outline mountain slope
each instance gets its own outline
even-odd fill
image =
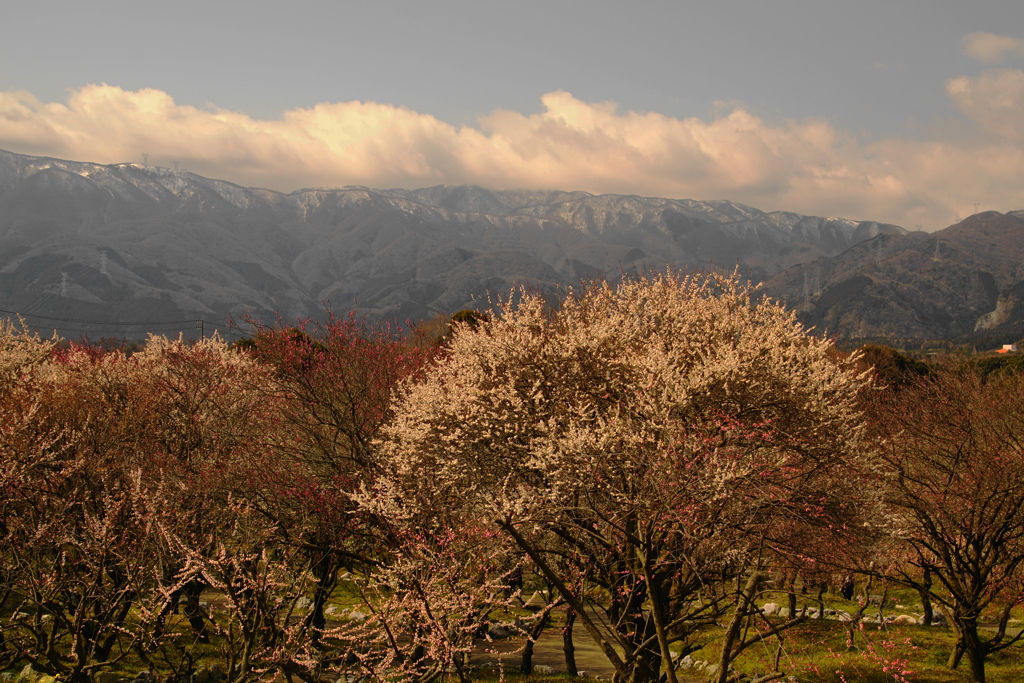
[[[899,226],[762,211],[726,201],[699,201],[551,191],[499,191],[470,186],[442,186],[413,190],[363,188],[305,189],[288,194],[240,186],[191,174],[130,164],[101,165],[0,152],[0,309],[69,319],[119,322],[197,318],[220,321],[249,314],[264,318],[318,317],[325,302],[338,309],[354,306],[374,318],[419,319],[481,304],[490,293],[504,294],[519,282],[550,292],[582,278],[675,265],[682,268],[739,266],[755,280],[808,260],[832,256],[876,235],[893,237],[906,234]],[[78,325],[95,333],[111,329]]]
[[[952,339],[976,336],[1012,336],[1024,333],[1021,296],[1024,291],[1024,210],[1006,213],[990,212],[979,213],[953,226],[931,234],[879,235],[835,256],[816,259],[778,274],[765,283],[765,292],[797,310],[805,323],[849,339],[870,337]]]

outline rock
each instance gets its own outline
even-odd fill
[[[836,610],[836,616],[837,620],[841,622],[849,622],[853,621],[853,617],[850,613],[843,610]]]
[[[295,602],[295,610],[305,610],[309,609],[312,603],[308,598],[303,596],[298,598]]]
[[[918,620],[912,616],[904,614],[901,614],[892,619],[891,623],[898,625],[917,625]]]
[[[324,610],[324,615],[329,615],[333,614],[337,612],[337,606],[333,605],[328,605]]]
[[[693,659],[690,655],[687,655],[679,661],[679,668],[684,669],[689,669],[694,667],[695,663]]]
[[[774,603],[767,603],[762,607],[762,611],[765,616],[770,616],[775,614],[778,612],[779,608],[778,604]]]
[[[587,672],[582,670],[578,670],[577,673],[578,677],[586,677],[588,676]]]
[[[359,622],[365,621],[367,619],[368,615],[356,609],[352,609],[347,616],[350,621]]]
[[[36,681],[36,683],[56,683],[55,677],[50,675],[44,675],[39,677]]]
[[[36,676],[36,672],[32,668],[30,664],[25,665],[16,678],[16,680],[23,683],[27,683],[35,680]]]
[[[554,669],[550,666],[546,665],[538,665],[533,667],[535,673],[542,674],[546,675],[554,673]]]
[[[705,673],[709,678],[713,678],[719,669],[719,664],[710,664],[704,668]]]
[[[783,607],[778,610],[778,614],[780,617],[787,618],[790,616],[790,609],[787,607]]]
[[[487,635],[494,640],[500,640],[508,638],[509,634],[506,627],[499,625],[492,625],[488,630]]]
[[[197,670],[193,677],[193,683],[208,683],[210,679],[210,672],[208,667],[204,667]]]
[[[215,663],[209,667],[210,675],[210,679],[214,681],[218,681],[224,679],[224,673],[222,668],[219,664]]]

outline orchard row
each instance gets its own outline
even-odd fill
[[[5,325],[0,341],[0,670],[24,666],[77,683],[134,667],[180,677],[213,660],[229,681],[356,677],[425,683],[445,674],[469,680],[468,655],[501,621],[536,639],[556,614],[598,645],[623,683],[677,683],[680,663],[717,624],[721,655],[713,679],[726,682],[735,663],[808,617],[791,610],[786,618],[764,615],[762,592],[774,585],[835,585],[852,574],[917,590],[926,616],[939,609],[956,636],[951,666],[965,657],[972,680],[983,681],[987,656],[1016,642],[1010,620],[1024,581],[1024,382],[1017,376],[936,370],[879,378],[862,358],[839,355],[828,341],[805,333],[792,315],[730,277],[668,273],[568,291],[557,307],[527,292],[485,314],[460,314],[434,345],[350,317],[307,328],[265,328],[241,345],[153,338],[137,354],[44,340]]]

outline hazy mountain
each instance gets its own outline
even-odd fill
[[[288,194],[240,186],[187,173],[132,164],[103,165],[19,155],[0,151],[0,310],[78,320],[125,322],[198,319],[221,322],[250,313],[263,318],[321,317],[324,301],[337,310],[355,307],[374,318],[419,319],[483,304],[489,292],[502,295],[521,282],[551,292],[587,277],[663,267],[740,267],[755,280],[769,277],[793,265],[836,255],[871,238],[895,239],[906,234],[899,226],[779,212],[770,213],[725,201],[701,201],[550,191],[494,191],[472,186],[442,186],[416,190],[377,190],[361,187],[301,190]],[[66,323],[57,327],[68,334],[125,332],[123,327]]]
[[[781,272],[765,283],[765,292],[795,308],[806,323],[844,338],[919,338],[941,339],[976,338],[991,341],[1016,339],[1024,335],[1024,210],[1002,214],[994,211],[977,214],[957,224],[931,234],[918,232],[901,235],[880,235],[835,256],[819,258]]]

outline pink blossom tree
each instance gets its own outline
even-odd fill
[[[277,524],[280,533],[306,553],[316,580],[306,624],[315,643],[326,624],[324,609],[342,569],[355,573],[377,564],[383,534],[353,501],[351,496],[379,476],[382,470],[375,443],[381,428],[391,416],[392,394],[399,382],[420,370],[432,352],[409,346],[398,328],[369,323],[353,314],[343,317],[331,317],[326,323],[280,328],[260,328],[249,346],[252,357],[269,370],[269,379],[255,390],[274,403],[279,437],[272,453],[249,478],[241,472],[238,481],[252,481],[244,495]]]
[[[140,472],[133,466],[147,402],[130,400],[132,382],[115,355],[101,354],[86,357],[75,351],[59,352],[51,346],[46,357],[21,368],[3,403],[8,430],[0,451],[5,504],[2,518],[4,603],[15,615],[3,628],[5,646],[14,658],[31,663],[36,669],[74,681],[87,681],[101,671],[115,666],[148,637],[153,624],[144,618],[129,618],[131,612],[160,602],[153,562],[155,543],[148,520],[139,511]],[[18,358],[8,343],[2,364]]]
[[[883,446],[882,465],[878,468],[889,532],[901,546],[895,553],[905,561],[895,566],[894,578],[925,593],[946,614],[957,641],[948,663],[955,669],[966,655],[973,681],[985,682],[985,658],[1020,641],[1024,631],[1014,635],[1008,628],[1011,610],[1024,600],[1024,374],[996,375],[983,380],[971,372],[944,372],[896,392],[880,393],[871,409],[877,437]],[[987,635],[979,626],[989,610],[994,629]]]

